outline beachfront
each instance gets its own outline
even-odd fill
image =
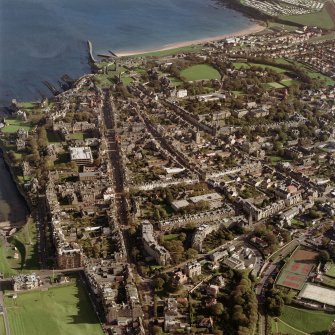
[[[264,26],[258,23],[256,23],[246,29],[240,30],[236,32],[232,33],[219,35],[205,38],[192,40],[184,41],[168,44],[158,48],[144,49],[140,50],[120,51],[115,53],[120,57],[129,56],[139,54],[155,52],[163,51],[171,49],[184,47],[192,45],[202,44],[207,43],[213,41],[217,41],[222,40],[226,38],[242,36],[252,34],[258,33],[264,30],[265,28]]]

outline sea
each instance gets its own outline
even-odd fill
[[[173,43],[210,37],[242,30],[252,25],[251,21],[238,12],[223,7],[213,0],[48,0],[0,0],[0,106],[7,106],[13,97],[20,101],[29,101],[38,99],[50,93],[42,81],[48,81],[56,85],[62,75],[67,74],[72,78],[76,78],[90,71],[87,61],[87,40],[92,40],[95,54],[109,51],[120,52],[157,48]]]

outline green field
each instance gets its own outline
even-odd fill
[[[76,140],[84,140],[84,133],[80,132],[76,133],[70,134],[70,138]]]
[[[326,276],[333,277],[335,278],[335,264],[332,264],[329,270],[326,274],[328,275]]]
[[[280,67],[263,64],[253,63],[247,63],[251,66],[255,67],[259,67],[266,70],[266,69],[271,70],[277,73],[283,73],[287,71],[286,69]]]
[[[305,335],[305,333],[298,330],[288,325],[279,319],[277,317],[276,320],[272,319],[272,334],[274,335],[278,334],[295,335]]]
[[[2,315],[0,315],[0,335],[5,335],[6,333],[5,325],[4,323],[4,319]]]
[[[236,63],[233,63],[234,68],[238,70],[242,69],[243,68],[247,69],[251,67],[246,63],[238,62],[234,62]]]
[[[103,334],[101,327],[92,307],[88,296],[84,289],[83,285],[79,279],[69,285],[52,288],[47,291],[31,291],[19,294],[15,300],[9,297],[5,297],[5,304],[7,308],[11,333],[13,335],[97,335]]]
[[[51,144],[60,143],[64,142],[62,140],[62,139],[59,134],[50,130],[48,130],[47,133],[48,142]]]
[[[5,133],[13,133],[17,132],[20,128],[23,128],[25,130],[30,131],[31,129],[29,122],[26,122],[22,120],[14,119],[6,119],[6,121],[7,125],[5,127],[1,128],[1,131]]]
[[[181,71],[180,76],[183,77],[188,81],[207,80],[216,79],[220,79],[220,75],[218,71],[211,66],[206,64],[200,64],[198,65],[194,65]]]
[[[19,271],[25,272],[38,269],[39,267],[38,251],[37,246],[37,232],[35,224],[31,222],[29,222],[9,239],[9,244],[6,248],[3,240],[0,241],[0,272],[4,273],[7,277],[15,274]],[[16,252],[19,256],[19,259],[14,259],[14,255]],[[13,250],[15,246],[17,250]]]
[[[281,89],[285,87],[285,86],[277,82],[271,82],[269,83],[265,83],[264,86],[265,88],[272,89]]]
[[[287,21],[289,21],[300,24],[310,26],[317,26],[321,28],[330,29],[334,28],[334,23],[328,12],[328,11],[325,7],[319,12],[302,15],[285,16],[279,17]]]
[[[156,57],[171,56],[182,53],[191,53],[200,51],[203,47],[202,45],[198,44],[197,45],[193,45],[182,47],[169,49],[158,51],[148,52],[137,54],[131,55],[131,57]]]
[[[14,251],[12,250],[6,250],[8,249],[4,247],[4,243],[1,239],[0,244],[0,272],[1,272],[7,277],[16,274],[17,271],[13,268],[13,263],[11,260],[13,259]],[[19,262],[17,261],[16,263],[18,267]]]
[[[167,234],[169,235],[164,235],[162,236],[164,241],[167,241],[178,240],[179,236],[179,234]]]
[[[279,320],[281,320],[290,326],[300,331],[310,334],[321,335],[326,334],[331,324],[335,317],[335,314],[329,314],[324,312],[318,311],[307,310],[293,307],[289,306],[284,306],[283,312]],[[300,334],[297,332],[293,332],[289,334]]]

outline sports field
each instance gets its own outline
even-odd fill
[[[92,307],[88,296],[84,289],[83,285],[79,279],[74,279],[69,285],[52,288],[47,291],[31,291],[18,294],[18,298],[14,300],[9,297],[5,297],[5,304],[7,308],[11,333],[13,335],[97,335],[102,335],[103,333],[96,315]]]
[[[310,251],[298,249],[291,257],[284,267],[277,281],[277,285],[279,285],[298,290],[301,290],[308,277],[309,274],[313,268],[316,264],[315,260],[317,256],[317,253]]]
[[[180,75],[183,79],[183,77],[188,81],[207,80],[216,79],[220,79],[220,75],[218,71],[211,66],[206,64],[200,64],[198,65],[194,65],[187,68],[181,71]]]
[[[282,315],[280,317],[277,323],[273,321],[272,328],[274,334],[279,333],[291,335],[309,334],[322,335],[326,335],[329,328],[335,316],[334,314],[329,314],[324,312],[308,310],[289,306],[284,306]]]

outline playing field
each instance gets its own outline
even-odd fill
[[[9,297],[5,297],[5,304],[7,308],[11,332],[12,335],[91,335],[98,335],[103,334],[102,330],[96,315],[91,305],[87,294],[84,289],[83,285],[78,279],[69,285],[53,288],[46,291],[31,291],[18,294],[18,298],[14,300]]]
[[[207,80],[216,79],[220,79],[220,75],[218,71],[209,65],[205,64],[201,64],[199,65],[195,65],[187,68],[181,71],[180,75],[183,79],[183,77],[188,81]]]
[[[324,312],[308,310],[293,307],[289,306],[284,306],[282,315],[280,317],[280,321],[286,324],[285,326],[279,324],[279,330],[283,332],[282,326],[285,328],[285,333],[290,334],[300,334],[299,330],[300,331],[309,334],[315,334],[319,335],[326,334],[335,316],[334,314],[329,314]],[[286,326],[289,325],[290,327]]]
[[[277,285],[283,286],[298,290],[301,290],[308,277],[309,274],[313,268],[316,264],[315,260],[317,253],[310,251],[298,249],[291,257],[284,267],[277,281]]]

